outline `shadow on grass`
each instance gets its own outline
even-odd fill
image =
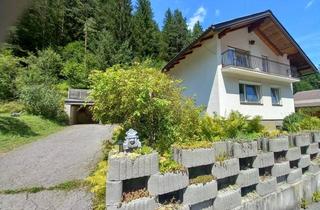
[[[0,117],[0,133],[7,134],[23,136],[27,137],[30,136],[35,136],[37,135],[29,126],[19,119],[11,117],[1,116]]]

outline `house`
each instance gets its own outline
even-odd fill
[[[266,125],[273,127],[280,125],[284,117],[295,111],[292,84],[299,81],[300,76],[316,72],[317,68],[315,66],[270,10],[212,25],[194,41],[168,62],[162,70],[174,78],[182,80],[182,85],[186,88],[184,94],[193,97],[198,105],[204,105],[208,114],[215,113],[222,116],[226,116],[233,110],[237,110],[243,114],[251,116],[260,115]]]
[[[310,113],[314,115],[320,117],[320,89],[316,89],[318,90],[314,90],[304,91],[298,92],[294,94],[294,100],[295,110],[297,111],[301,109],[305,109],[303,110],[309,109]]]

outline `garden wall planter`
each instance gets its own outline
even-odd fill
[[[311,143],[311,137],[310,133],[305,133],[301,134],[298,134],[293,136],[294,140],[296,146],[300,147],[307,146]]]
[[[123,203],[119,206],[112,205],[108,206],[107,205],[107,210],[151,210],[159,208],[154,197],[145,197],[147,198],[142,198],[135,200],[132,201],[128,203]]]
[[[233,142],[229,141],[225,141],[221,142],[215,142],[213,145],[215,152],[215,156],[217,157],[222,155],[227,156],[232,156],[233,150]]]
[[[154,153],[146,155],[142,155],[136,158],[132,159],[129,157],[113,157],[109,158],[109,164],[108,177],[107,175],[108,180],[112,181],[123,180],[141,177],[148,176],[149,176],[158,172],[159,170],[159,164],[158,153]]]
[[[149,191],[151,195],[159,195],[164,194],[182,189],[187,187],[189,183],[189,178],[187,173],[181,172],[176,172],[178,173],[155,174],[151,176],[150,177],[148,181],[148,191]]]
[[[277,181],[275,177],[271,177],[272,176],[268,177],[261,177],[259,182],[256,187],[256,189],[257,193],[261,196],[264,196],[271,193],[275,192],[277,188]]]
[[[242,158],[255,156],[257,155],[258,147],[257,143],[256,141],[252,141],[253,142],[236,143],[233,144],[233,156],[236,158]]]
[[[106,190],[106,204],[109,205],[119,205],[121,202],[122,197],[123,183],[122,181],[107,181],[106,186],[106,188],[109,190]]]
[[[278,138],[269,140],[269,151],[273,152],[277,152],[286,151],[289,149],[289,142],[288,137],[280,137],[282,138]]]
[[[307,154],[314,154],[319,153],[319,144],[317,143],[311,143],[308,147],[306,151]]]
[[[272,176],[277,177],[283,176],[289,174],[290,172],[290,166],[289,161],[284,161],[286,162],[279,163],[275,163],[271,170],[271,172]]]
[[[301,152],[300,147],[293,147],[289,149],[288,150],[286,154],[286,159],[290,161],[297,160],[301,158]]]
[[[182,202],[180,209],[189,210],[197,209],[208,210],[216,209],[253,210],[261,210],[278,209],[279,205],[284,209],[298,209],[301,198],[311,201],[313,192],[320,190],[320,162],[318,157],[319,147],[318,136],[306,134],[301,134],[290,137],[292,142],[289,148],[289,141],[287,137],[269,140],[269,139],[260,140],[259,147],[257,142],[247,142],[247,145],[228,141],[215,143],[213,148],[175,151],[175,159],[187,167],[189,171],[183,172],[159,174],[158,154],[143,155],[132,159],[119,153],[109,156],[109,168],[106,183],[106,203],[107,209],[140,210],[156,209],[161,205],[158,201],[163,201],[168,196],[179,196]],[[143,179],[138,179],[139,186],[147,188],[151,197],[142,198],[126,203],[121,202],[123,190],[127,190],[135,184],[133,179],[143,177]],[[189,173],[203,173],[197,169],[193,171],[189,168],[203,165],[210,165],[203,170],[206,174],[212,165],[211,174],[216,177],[216,181],[211,181],[205,184],[197,184],[189,185]],[[259,171],[263,172],[264,176],[259,176]],[[248,195],[241,198],[241,193]],[[285,182],[287,184],[276,184]],[[279,163],[276,161],[284,161]]]
[[[234,158],[230,159],[228,159],[218,163],[217,162],[213,165],[212,170],[212,175],[219,179],[232,176],[239,174],[240,171],[239,160],[240,159]]]
[[[259,170],[256,168],[252,168],[254,169],[241,170],[237,178],[236,183],[237,185],[241,187],[245,187],[259,183]]]
[[[313,138],[313,142],[320,143],[320,132],[313,132],[312,134]]]
[[[309,168],[309,171],[312,173],[316,173],[320,172],[320,168],[319,163],[316,162],[318,161],[311,161]]]
[[[174,160],[188,168],[193,167],[205,165],[208,165],[214,163],[215,159],[215,152],[214,148],[208,148],[188,149],[179,149],[175,148],[174,151]]]
[[[241,194],[240,189],[227,189],[225,190],[219,191],[215,200],[213,204],[213,209],[216,210],[230,210],[235,208],[241,205]]]
[[[213,181],[203,184],[204,183],[194,184],[189,186],[184,190],[183,197],[183,203],[187,205],[191,205],[195,204],[208,200],[215,198],[217,194],[217,183],[214,179]]]
[[[261,168],[268,167],[274,165],[274,153],[272,152],[267,152],[265,153],[261,152],[263,153],[258,153],[257,156],[253,162],[253,167],[256,168]]]
[[[288,174],[287,181],[290,185],[291,184],[300,180],[302,176],[302,170],[301,168],[298,168],[294,169]]]
[[[300,161],[299,159],[298,166],[299,168],[303,168],[307,167],[311,164],[310,155],[302,155]]]

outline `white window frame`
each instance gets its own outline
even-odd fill
[[[262,85],[259,83],[249,82],[245,82],[239,81],[239,95],[240,103],[243,104],[253,104],[260,105],[264,104],[262,102]],[[247,100],[246,87],[247,85],[256,86],[258,87],[258,92],[257,92],[259,101],[249,101]],[[243,85],[243,88],[244,100],[241,100],[240,85]]]
[[[272,87],[271,85],[270,90],[271,102],[272,106],[281,106],[282,104],[281,89],[278,87]],[[278,91],[278,96],[279,100],[278,98],[278,103],[273,103],[272,98],[272,89],[277,89]]]

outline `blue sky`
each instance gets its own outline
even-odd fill
[[[276,16],[288,31],[299,44],[315,64],[316,66],[320,66],[320,0],[219,0],[221,1],[213,0],[151,0],[155,20],[156,20],[161,27],[163,24],[164,13],[168,8],[181,10],[186,18],[189,25],[191,27],[193,23],[199,20],[205,29],[212,24],[258,12],[270,9]]]

